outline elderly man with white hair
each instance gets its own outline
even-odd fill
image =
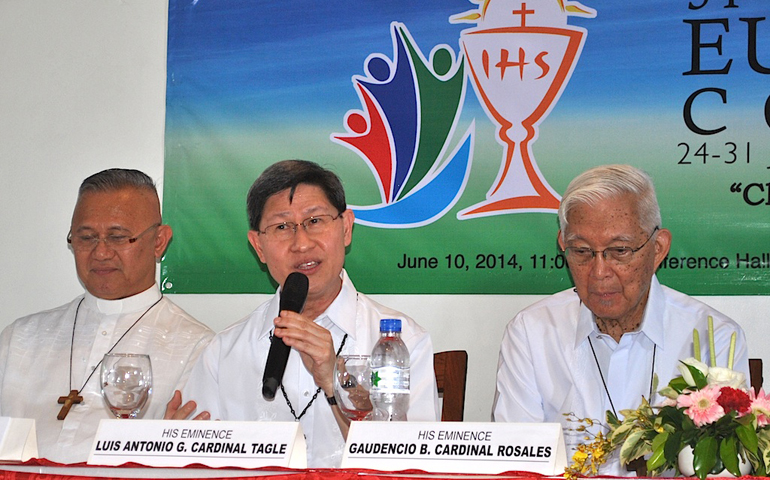
[[[627,165],[611,165],[592,168],[570,182],[560,205],[558,244],[564,252],[575,287],[555,294],[524,309],[507,325],[501,346],[493,412],[493,420],[507,422],[563,422],[568,447],[582,442],[585,433],[576,434],[565,414],[604,421],[606,412],[637,408],[643,396],[654,405],[663,401],[656,391],[679,374],[680,359],[693,356],[693,329],[706,333],[709,316],[713,318],[717,365],[727,366],[731,336],[736,333],[735,370],[748,373],[748,356],[744,332],[734,321],[705,304],[659,283],[654,273],[669,252],[672,234],[662,226],[660,211],[651,178],[641,170]],[[629,475],[619,464],[616,454],[600,473],[608,475]],[[710,357],[708,342],[701,342],[701,359]]]

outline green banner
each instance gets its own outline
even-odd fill
[[[573,285],[556,243],[558,203],[569,181],[587,168],[606,163],[628,163],[646,170],[655,181],[665,227],[673,231],[672,251],[658,272],[663,283],[691,294],[766,294],[770,292],[770,24],[765,18],[770,8],[765,0],[662,0],[639,3],[608,0],[451,1],[439,0],[338,3],[170,0],[169,20],[164,220],[174,228],[174,238],[162,263],[162,289],[171,293],[268,293],[275,288],[247,241],[246,194],[253,181],[270,164],[289,157],[316,161],[340,175],[357,221],[345,266],[359,289],[368,293],[547,294]]]

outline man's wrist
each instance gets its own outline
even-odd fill
[[[334,406],[338,405],[335,397],[334,396],[334,395],[329,396],[325,394],[324,393],[327,402],[330,406]]]

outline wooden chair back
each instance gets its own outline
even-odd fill
[[[443,404],[441,416],[441,421],[463,421],[465,398],[468,356],[466,351],[462,350],[439,352],[434,354],[434,368],[439,395],[443,400]]]
[[[750,385],[754,389],[755,393],[759,392],[763,385],[763,363],[762,359],[758,358],[750,358],[749,361]]]

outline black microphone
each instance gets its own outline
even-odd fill
[[[281,338],[273,335],[262,380],[263,384],[262,393],[266,400],[272,401],[282,381],[291,348],[286,345]],[[307,276],[298,272],[292,272],[287,278],[282,288],[280,298],[280,310],[301,313],[304,307],[307,298],[309,282]]]

